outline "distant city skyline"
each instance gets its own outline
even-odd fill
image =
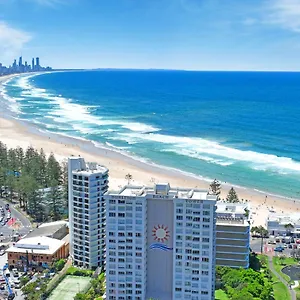
[[[20,56],[17,64],[17,59],[13,59],[15,60],[9,66],[5,66],[1,61],[0,64],[0,76],[3,75],[32,72],[48,71],[52,70],[52,68],[48,66],[49,67],[42,67],[40,64],[40,59],[39,57],[33,58],[32,57],[31,66],[26,60],[23,65],[23,58],[24,57]]]
[[[16,56],[28,56],[32,53],[38,52],[46,64],[58,68],[116,68],[208,70],[300,70],[300,0],[247,0],[243,1],[233,0],[224,1],[218,0],[182,0],[142,1],[124,0],[113,1],[93,0],[88,1],[46,0],[30,0],[8,1],[0,0],[0,60],[7,65]]]

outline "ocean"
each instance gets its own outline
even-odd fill
[[[216,178],[220,181],[269,193],[294,198],[300,198],[300,73],[270,72],[208,72],[137,70],[101,70],[97,71],[57,72],[38,75],[26,75],[14,78],[3,85],[1,93],[3,97],[1,106],[9,110],[12,117],[34,123],[42,131],[91,140],[97,147],[106,147],[133,157],[146,163],[153,163],[180,170],[208,180]]]

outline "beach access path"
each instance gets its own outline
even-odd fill
[[[291,296],[291,300],[296,300],[296,293],[290,286],[283,278],[280,274],[277,273],[274,267],[273,263],[272,256],[268,256],[269,264],[270,269],[273,274],[286,286]]]

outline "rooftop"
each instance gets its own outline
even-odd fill
[[[241,214],[245,214],[245,209],[246,209],[250,210],[250,206],[249,203],[231,203],[220,201],[217,202],[217,207],[216,211],[217,215],[219,213],[225,214],[223,213],[230,215],[230,214],[234,216],[234,215]]]
[[[170,198],[190,199],[193,200],[211,200],[216,201],[216,195],[209,195],[207,190],[196,189],[190,188],[192,189],[180,188],[171,188],[169,183],[158,183],[151,187],[139,186],[135,186],[127,185],[118,192],[109,192],[108,195],[121,196],[146,197],[144,196],[149,195],[157,195],[166,196]]]
[[[292,213],[288,215],[284,214],[272,213],[270,213],[268,217],[268,221],[272,221],[277,222],[283,225],[286,224],[292,223],[295,224],[300,224],[300,213]]]
[[[62,247],[65,243],[65,241],[63,241],[43,236],[37,236],[39,237],[24,238],[19,241],[13,246],[7,249],[6,252],[23,253],[27,251],[30,253],[39,254],[47,254],[51,255],[53,254]]]
[[[41,236],[48,236],[48,237],[53,235],[60,229],[65,226],[68,226],[68,222],[64,221],[58,221],[54,222],[46,223],[41,224],[38,228],[36,228],[31,232],[27,234],[26,238],[31,238]]]
[[[80,157],[75,157],[71,156],[70,158],[69,156],[69,161],[75,161],[79,163],[77,165],[78,169],[73,169],[72,172],[80,175],[87,176],[94,173],[108,173],[108,169],[104,166],[100,165],[95,162],[90,162],[86,163],[84,159]]]

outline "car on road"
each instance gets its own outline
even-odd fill
[[[5,206],[5,209],[8,210],[9,210],[9,206],[8,202]]]
[[[269,239],[268,244],[276,244],[276,241],[274,240],[270,240]]]
[[[4,250],[0,250],[0,256],[2,256],[6,253],[5,252]]]
[[[280,246],[277,247],[273,250],[276,252],[283,252],[284,251],[284,247]]]

